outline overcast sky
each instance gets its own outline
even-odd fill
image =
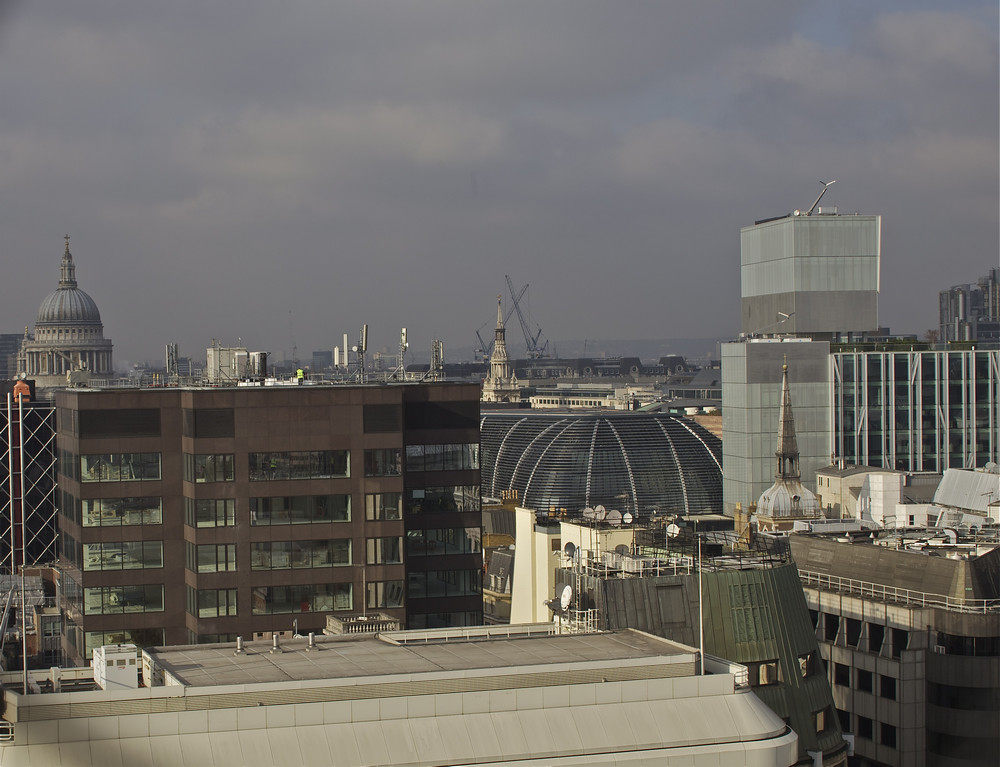
[[[881,322],[894,330],[920,332],[937,324],[937,290],[981,276],[998,258],[998,23],[996,2],[890,2],[771,0],[444,2],[110,1],[0,2],[0,332],[20,332],[57,280],[64,233],[70,233],[81,285],[99,304],[118,361],[159,358],[168,340],[190,355],[216,337],[282,354],[330,346],[365,320],[372,326],[370,347],[393,346],[401,324],[422,356],[433,336],[454,347],[470,345],[509,273],[516,283],[531,282],[532,312],[552,339],[733,336],[739,329],[739,227],[811,204],[822,177],[840,179],[826,199],[844,210],[883,213]]]

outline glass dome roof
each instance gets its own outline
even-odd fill
[[[517,491],[519,504],[534,509],[564,508],[573,511],[602,504],[609,509],[645,513],[655,509],[689,514],[722,512],[721,440],[699,425],[683,417],[660,413],[536,413],[523,412],[484,413],[481,420],[481,467],[483,496],[498,497],[505,491]]]

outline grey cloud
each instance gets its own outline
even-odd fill
[[[274,351],[318,348],[368,320],[376,343],[391,346],[399,325],[408,325],[415,349],[440,335],[452,346],[468,345],[507,273],[533,283],[534,311],[552,337],[644,337],[729,335],[738,329],[738,227],[810,203],[819,176],[839,175],[835,203],[885,214],[883,321],[905,331],[933,325],[937,288],[976,277],[996,256],[996,14],[981,5],[933,15],[897,5],[892,13],[866,12],[831,40],[815,41],[800,32],[800,3],[489,3],[156,3],[24,3],[6,16],[0,42],[0,177],[3,262],[26,263],[19,290],[0,306],[0,328],[18,330],[53,283],[64,229],[72,231],[83,286],[96,297],[123,358],[152,357],[171,338],[192,352],[212,337],[246,340]]]

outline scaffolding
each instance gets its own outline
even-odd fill
[[[4,407],[0,411],[0,476],[4,481],[0,496],[0,574],[9,575],[11,586],[3,600],[8,602],[18,590],[19,632],[22,644],[23,683],[25,695],[27,691],[27,610],[24,579],[26,567],[54,561],[56,557],[56,469],[57,463],[55,409],[50,403],[32,402],[8,393]],[[13,586],[15,575],[20,579],[19,589]],[[6,624],[0,630],[6,632]]]

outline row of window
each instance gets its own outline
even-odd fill
[[[458,444],[406,445],[406,467],[409,472],[418,471],[479,470],[479,443],[461,443]]]
[[[350,476],[350,453],[346,450],[318,451],[249,453],[249,477],[254,481],[301,479],[342,478]],[[120,454],[90,454],[80,456],[80,479],[84,482],[110,482],[160,479],[160,453],[124,453]],[[406,448],[407,468],[412,471],[479,470],[479,444],[412,445]],[[233,482],[235,478],[235,454],[184,454],[184,480],[195,483]],[[365,449],[364,463],[365,477],[401,476],[402,471],[402,450],[398,448]]]
[[[311,496],[254,497],[249,499],[250,524],[254,526],[347,522],[351,521],[351,497],[348,493]],[[158,497],[128,497],[79,500],[63,491],[61,513],[86,527],[97,527],[162,524],[162,499]],[[197,528],[235,526],[235,499],[197,499],[185,498],[185,523]],[[366,520],[399,520],[402,512],[402,494],[398,492],[366,494]]]
[[[352,564],[352,542],[346,539],[251,542],[251,569],[288,569],[344,566]],[[102,542],[82,544],[82,563],[84,571],[150,569],[163,567],[163,541],[135,541],[131,542]],[[456,528],[417,532],[407,539],[414,556],[460,553],[474,553],[479,551],[478,528]],[[236,545],[232,543],[214,544],[200,544],[186,543],[186,567],[194,573],[236,571]],[[366,564],[398,564],[402,562],[402,537],[379,537],[366,539]],[[78,544],[68,536],[62,536],[62,554],[72,562],[79,564],[76,548]]]
[[[422,572],[410,572],[407,576],[408,596],[412,598],[457,596],[475,596],[480,594],[482,589],[482,572],[478,568],[468,570],[445,570]]]
[[[822,627],[822,637],[828,642],[838,642],[840,637],[846,646],[866,652],[877,653],[887,653],[898,660],[902,651],[907,648],[909,640],[909,632],[903,629],[887,628],[885,625],[846,617],[831,613],[820,613],[814,610],[809,610],[815,627]]]
[[[162,584],[110,586],[83,589],[83,608],[85,614],[91,615],[155,612],[164,610],[164,588]]]
[[[322,451],[276,452],[249,453],[249,477],[251,481],[264,481],[302,479],[346,478],[350,476],[350,452],[346,450],[326,450]]]
[[[855,731],[856,737],[873,741],[875,740],[875,722],[870,718],[859,715],[857,717],[857,725]],[[879,741],[882,745],[893,749],[897,748],[897,731],[895,726],[887,723],[881,723],[879,729]]]
[[[482,612],[466,611],[460,612],[434,613],[419,613],[407,615],[407,627],[411,629],[440,628],[481,625],[483,621]]]
[[[200,618],[207,618],[231,616],[237,615],[237,592],[236,588],[224,589],[203,589],[197,590],[189,586],[187,590],[187,604],[186,608],[188,613]]]
[[[186,543],[186,566],[188,570],[199,573],[218,572],[230,572],[236,570],[236,544],[217,544],[197,545],[190,543]]]
[[[251,525],[258,526],[335,522],[347,522],[351,520],[351,496],[347,494],[335,495],[267,497],[252,497],[249,502]]]
[[[268,586],[254,587],[252,591],[252,614],[257,615],[353,610],[353,589],[350,583],[286,586]]]
[[[161,480],[160,453],[110,453],[106,454],[80,455],[80,471],[78,477],[83,483],[100,482],[118,482],[152,480]]]
[[[235,499],[195,499],[185,498],[185,521],[188,526],[200,528],[235,526]]]
[[[855,686],[858,691],[875,694],[875,678],[878,677],[879,685],[878,693],[880,697],[892,700],[897,700],[897,681],[894,677],[876,674],[872,671],[858,668],[855,672]],[[839,663],[834,663],[834,685],[851,687],[851,666]]]
[[[81,501],[81,513],[79,521],[84,527],[98,527],[158,524],[162,523],[162,501],[160,497],[125,497],[123,498],[85,499]],[[73,497],[64,495],[64,501],[73,505]]]
[[[234,454],[184,454],[184,479],[189,482],[197,483],[226,482],[235,481]]]
[[[334,539],[329,540],[274,541],[251,542],[251,569],[260,570],[270,570],[346,566],[352,563],[351,539]]]
[[[402,494],[398,492],[386,492],[366,495],[366,519],[370,521],[389,520],[397,520],[401,518],[402,512]]]
[[[449,512],[480,512],[481,504],[478,485],[471,486],[455,486],[435,487],[407,490],[405,503],[407,515]]]
[[[82,544],[83,570],[88,571],[146,569],[163,568],[163,541],[138,541],[136,542],[103,542]]]
[[[439,528],[441,529],[409,530],[406,535],[406,556],[411,557],[436,556],[446,554],[462,554],[477,553],[481,551],[480,528]]]

